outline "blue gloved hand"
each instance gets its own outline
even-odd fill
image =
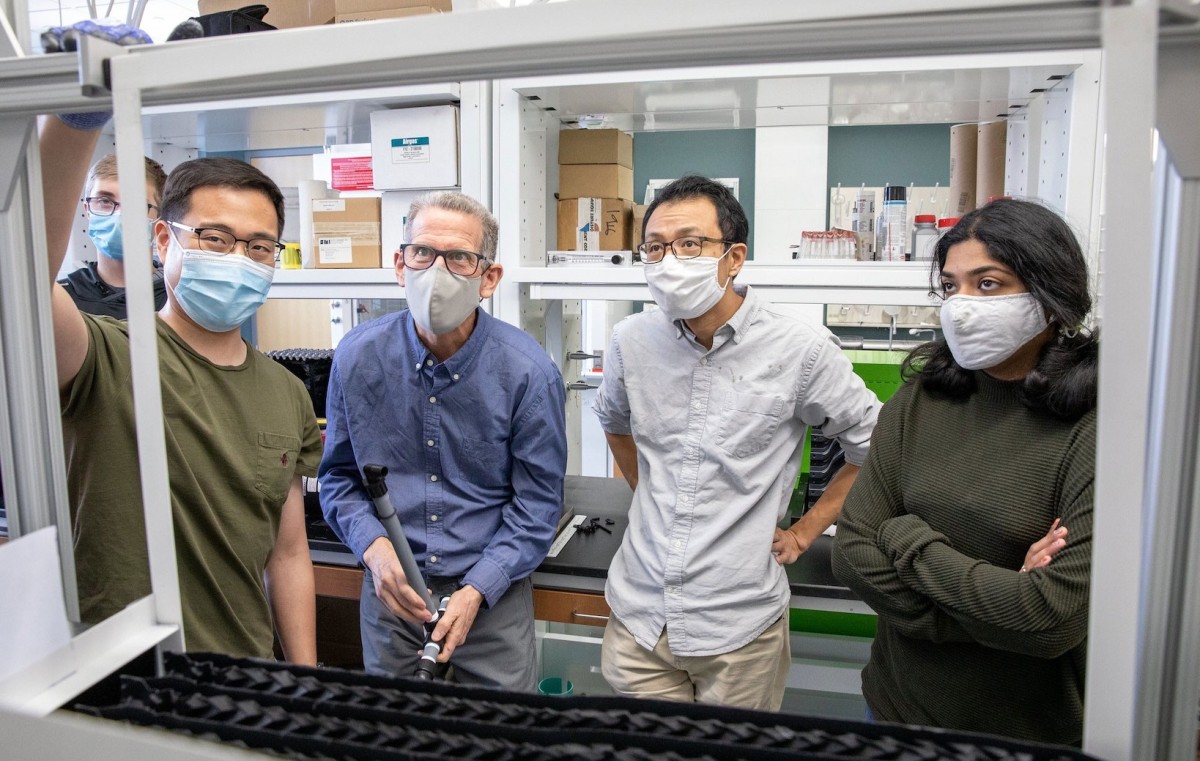
[[[109,19],[92,20],[87,19],[68,26],[52,27],[41,34],[41,42],[46,53],[73,52],[78,49],[78,40],[81,35],[88,35],[121,45],[149,44],[153,42],[147,33],[135,27]],[[69,126],[82,130],[96,130],[102,128],[112,116],[111,111],[59,114],[58,118]]]

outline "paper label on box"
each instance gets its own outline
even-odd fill
[[[345,199],[313,199],[313,212],[344,212],[346,209]]]
[[[579,199],[578,225],[576,229],[576,249],[582,251],[594,251],[599,249],[599,226],[597,218],[600,211],[600,199]]]
[[[317,258],[319,263],[340,264],[348,264],[353,263],[353,254],[352,237],[318,237]]]
[[[430,159],[430,140],[428,136],[416,137],[392,138],[391,143],[391,158],[393,164],[420,163],[428,163]]]
[[[331,187],[337,190],[372,190],[374,186],[371,160],[371,156],[355,156],[351,157],[331,157]]]

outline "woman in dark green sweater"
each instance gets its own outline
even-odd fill
[[[1054,213],[1034,203],[1001,199],[967,215],[937,244],[935,277],[943,296],[942,323],[945,339],[917,348],[902,367],[907,382],[882,409],[867,459],[839,518],[833,562],[835,574],[878,613],[878,630],[862,680],[867,703],[877,719],[989,733],[1043,742],[1081,744],[1093,505],[1097,338],[1082,326],[1091,308],[1086,261],[1070,228]]]

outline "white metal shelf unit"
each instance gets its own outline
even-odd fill
[[[737,281],[763,291],[772,302],[801,304],[822,303],[879,304],[910,306],[931,306],[939,302],[931,296],[931,270],[928,262],[863,264],[845,263],[782,265],[747,265]],[[524,267],[506,270],[506,276],[527,285],[530,299],[591,299],[651,301],[642,266],[604,268],[584,267]]]
[[[640,0],[577,0],[571,3],[540,5],[488,15],[457,14],[284,32],[264,37],[258,55],[250,61],[230,38],[184,42],[113,56],[118,132],[125,124],[131,135],[120,135],[123,177],[139,177],[141,103],[201,101],[268,90],[294,92],[333,91],[340,87],[572,73],[609,69],[897,55],[913,50],[948,54],[1094,46],[1104,39],[1106,116],[1110,129],[1124,116],[1132,117],[1104,147],[1107,202],[1144,212],[1111,218],[1106,233],[1120,252],[1135,252],[1150,236],[1149,134],[1153,119],[1156,4],[1109,6],[1029,0],[897,0],[884,8],[868,0],[816,5],[777,0],[735,5],[721,0],[693,0],[688,14],[679,14],[677,3]],[[1153,540],[1142,549],[1145,425],[1148,316],[1155,297],[1142,256],[1106,256],[1106,302],[1120,310],[1119,351],[1102,357],[1095,569],[1112,569],[1094,584],[1111,616],[1092,617],[1085,750],[1115,760],[1142,758],[1129,746],[1134,735],[1153,730],[1153,717],[1141,716],[1139,684],[1162,679],[1163,670],[1134,671],[1139,646],[1132,636],[1158,601],[1141,592],[1147,557],[1155,557]],[[129,286],[139,450],[162,452],[161,405],[149,382],[156,368],[149,275],[134,267]],[[19,346],[5,346],[10,403],[14,383],[23,393],[41,388],[30,367],[43,364],[47,341],[13,295],[46,281],[0,278],[0,309],[7,344],[11,329],[22,328]],[[56,109],[93,110],[104,102],[64,97],[61,86],[40,91],[20,77],[19,97],[0,99],[0,115],[21,117]],[[31,232],[4,205],[0,231],[15,242],[0,254],[15,258],[31,250]],[[10,430],[2,443],[9,463],[14,442],[45,453],[56,445],[45,430],[23,440]],[[155,496],[166,496],[162,457],[142,458],[143,468]],[[52,756],[75,757],[86,747],[82,734],[61,731]],[[171,535],[167,510],[148,510],[148,532],[158,540]],[[128,203],[144,202],[144,191],[135,184],[121,189]],[[46,504],[52,488],[39,481],[28,488]],[[15,469],[17,478],[39,475],[24,461]],[[4,122],[4,134],[21,133],[28,125]],[[156,599],[161,592],[162,566],[153,567]],[[136,255],[148,260],[149,252],[129,233]],[[0,60],[0,80],[19,67]],[[631,31],[627,19],[638,17],[645,32]],[[45,319],[49,309],[43,301],[36,308]],[[46,402],[57,402],[51,387]],[[1117,628],[1116,636],[1096,636]]]
[[[459,105],[460,181],[463,193],[486,200],[490,194],[490,84],[456,82],[352,89],[335,93],[306,93],[223,99],[194,104],[175,103],[149,106],[143,109],[146,136],[156,143],[198,153],[271,151],[273,156],[284,155],[294,149],[297,156],[308,156],[314,147],[370,142],[370,112],[386,109],[449,104]],[[277,270],[268,298],[311,299],[363,298],[404,299],[404,289],[398,285],[386,246],[400,243],[399,221],[384,220],[384,258],[380,268]]]
[[[598,277],[579,268],[544,268],[544,252],[554,226],[558,131],[582,120],[631,131],[903,124],[1008,119],[1011,154],[1005,183],[1014,195],[1039,197],[1067,216],[1086,241],[1095,241],[1100,53],[1095,48],[961,55],[846,60],[606,73],[499,81],[497,88],[498,114],[497,145],[498,208],[503,219],[521,221],[516,231],[511,223],[502,227],[502,251],[511,270],[501,315],[512,322],[536,318],[537,308],[519,303],[517,283],[528,283],[531,298],[641,299],[646,291],[630,288],[629,276]],[[771,299],[786,303],[847,303],[929,305],[927,269],[877,263],[766,265],[749,262],[740,281],[769,288]],[[824,197],[824,168],[788,167],[802,187],[810,179]],[[801,222],[788,232],[798,240]],[[1088,246],[1094,262],[1098,246]],[[761,237],[752,231],[752,245]]]

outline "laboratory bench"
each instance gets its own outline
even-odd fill
[[[567,476],[565,486],[566,525],[580,524],[565,542],[569,529],[561,531],[551,553],[533,574],[534,615],[538,623],[539,650],[544,673],[565,673],[576,682],[576,694],[603,694],[608,690],[599,674],[600,638],[610,612],[603,593],[607,570],[627,528],[632,492],[625,481],[611,478]],[[790,621],[793,660],[784,710],[845,718],[861,717],[862,706],[858,672],[867,660],[876,620],[874,613],[834,578],[831,566],[832,537],[823,536],[786,571],[791,588]],[[321,517],[314,493],[306,499],[309,539],[314,565],[318,657],[325,665],[361,669],[361,647],[358,610],[364,574],[354,555],[335,538]],[[595,517],[602,528],[582,531]]]
[[[551,557],[547,557],[532,576],[535,589],[535,615],[546,620],[561,620],[552,614],[565,594],[585,599],[589,596],[602,596],[608,569],[628,525],[628,513],[633,493],[622,479],[567,475],[563,509],[585,528],[593,517],[599,518],[599,527],[585,532],[577,530]],[[792,595],[792,607],[871,615],[870,609],[834,577],[831,565],[832,537],[822,535],[797,561],[786,568]],[[356,559],[348,549],[334,541],[326,539],[310,539],[317,576],[317,595],[358,600],[362,574]],[[596,622],[597,603],[592,601],[585,604],[587,611],[564,623]],[[540,601],[547,610],[537,609]],[[310,537],[315,530],[310,523]]]
[[[567,476],[564,499],[567,521],[586,526],[594,516],[603,528],[575,533],[563,544],[561,531],[548,556],[533,575],[534,614],[538,624],[539,650],[544,674],[567,674],[576,684],[576,694],[606,694],[607,687],[599,673],[601,633],[611,613],[602,593],[608,568],[626,530],[632,493],[625,481],[611,478]],[[793,662],[783,710],[853,719],[862,715],[859,672],[867,659],[877,620],[872,610],[834,577],[831,565],[832,537],[823,536],[787,570],[792,595],[789,613]],[[332,541],[323,522],[310,528],[310,535],[324,535],[325,539],[311,539],[316,581],[319,656],[326,664],[356,666],[360,657],[357,608],[362,586],[362,570],[346,547]]]

